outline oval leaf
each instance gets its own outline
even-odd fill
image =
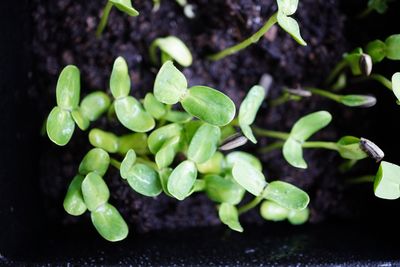
[[[168,177],[168,182],[167,186],[169,193],[179,200],[183,200],[189,195],[197,177],[197,170],[194,162],[187,160],[180,163],[172,172],[169,178]]]
[[[307,44],[301,36],[299,26],[296,20],[290,17],[289,17],[281,12],[278,12],[277,17],[278,24],[289,34],[302,46],[306,46]]]
[[[154,128],[155,124],[154,120],[142,107],[139,101],[138,101],[133,97],[129,96],[124,98],[116,100],[114,103],[115,107],[115,111],[119,121],[127,128],[133,131],[138,132],[147,132]]]
[[[91,172],[94,172],[101,176],[104,176],[109,167],[110,159],[109,155],[107,152],[100,148],[93,148],[85,155],[81,162],[79,166],[79,173],[83,175],[86,175]]]
[[[356,137],[350,136],[343,136],[337,143],[338,148],[340,156],[346,159],[357,160],[363,159],[367,157],[367,155],[361,148],[360,143],[360,139]]]
[[[275,202],[281,206],[288,209],[299,210],[306,208],[309,202],[309,197],[307,193],[295,186],[285,182],[279,181],[275,181],[268,184],[268,185],[264,191],[263,196],[267,199]]]
[[[160,194],[162,190],[160,180],[156,171],[152,168],[144,164],[137,163],[131,167],[127,174],[127,180],[132,189],[141,194],[150,197],[154,197]]]
[[[181,143],[181,136],[176,136],[169,139],[169,140],[164,143],[160,150],[156,153],[155,158],[156,163],[159,169],[161,169],[167,167],[172,163]]]
[[[222,177],[218,175],[208,175],[204,177],[206,184],[205,190],[208,197],[212,200],[216,202],[223,203],[228,203],[234,205],[239,204],[243,197],[245,192],[245,190],[235,182],[231,179]]]
[[[166,121],[178,123],[185,123],[190,122],[193,118],[191,115],[185,112],[172,110],[169,110],[165,116],[162,118],[166,120]]]
[[[385,43],[379,40],[376,40],[369,43],[368,44],[366,48],[366,53],[371,56],[372,59],[374,63],[377,63],[381,61],[385,58],[386,54],[385,53],[386,47]]]
[[[148,140],[148,146],[150,151],[154,154],[158,152],[166,141],[175,136],[179,136],[180,135],[182,130],[182,126],[178,124],[174,123],[159,128],[155,130],[149,135]]]
[[[235,106],[233,102],[229,97],[222,93],[216,90],[209,87],[203,86],[195,86],[190,88],[186,94],[181,101],[183,108],[190,114],[198,118],[207,123],[218,126],[223,126],[231,122],[235,115]]]
[[[197,168],[199,172],[204,174],[205,173],[212,174],[210,173],[216,174],[221,173],[224,165],[224,155],[220,152],[216,152],[211,158],[203,163],[199,164],[196,164]]]
[[[118,137],[114,134],[110,132],[103,131],[95,128],[96,129],[92,129],[89,133],[89,143],[95,147],[101,148],[110,153],[116,153],[118,150],[119,143],[118,142]]]
[[[262,165],[258,158],[257,158],[251,154],[245,152],[239,151],[235,151],[230,153],[226,156],[226,167],[229,169],[233,168],[233,167],[237,162],[242,161],[249,164],[254,168],[261,172],[262,170]]]
[[[74,109],[73,111],[72,109],[71,115],[73,119],[80,129],[84,131],[84,130],[88,129],[89,125],[90,125],[90,121],[84,116],[80,110],[81,109]]]
[[[302,144],[296,140],[292,138],[288,138],[285,142],[283,148],[283,155],[287,162],[291,165],[297,168],[305,169],[307,168],[307,164],[304,159],[303,157],[303,153]]]
[[[63,146],[67,144],[71,138],[73,134],[75,128],[75,124],[73,119],[69,111],[64,110],[59,107],[54,107],[50,113],[47,119],[46,126],[47,133],[50,140],[59,146]]]
[[[190,143],[187,154],[189,159],[197,163],[203,163],[211,158],[216,151],[218,146],[219,139],[220,141],[221,132],[219,127],[208,124],[203,124],[196,132],[193,137]]]
[[[177,103],[183,96],[187,90],[187,81],[184,75],[173,65],[172,61],[166,61],[160,69],[156,77],[154,87],[154,95],[158,101],[163,103],[172,105]]]
[[[134,150],[130,149],[127,153],[120,165],[120,174],[123,179],[127,179],[129,175],[131,169],[136,162],[136,154]]]
[[[372,96],[362,95],[344,95],[339,98],[339,102],[347,106],[352,107],[362,107],[366,108],[374,106],[376,103],[376,98]]]
[[[80,110],[83,116],[90,120],[90,121],[94,121],[98,119],[101,115],[107,111],[111,103],[109,96],[103,92],[99,91],[97,91],[89,94],[82,99],[80,106]]]
[[[63,109],[71,110],[77,108],[79,103],[80,97],[80,74],[79,69],[73,65],[69,65],[64,68],[60,74],[57,82],[56,91],[57,105]]]
[[[231,229],[235,231],[242,232],[243,232],[243,228],[240,224],[238,216],[238,212],[235,206],[232,205],[227,203],[222,203],[219,208],[219,217],[222,223],[226,225]]]
[[[160,119],[162,117],[167,113],[167,109],[165,105],[157,100],[152,93],[147,93],[144,99],[143,104],[146,111],[152,116],[156,119]]]
[[[385,41],[386,49],[386,57],[392,60],[400,60],[400,34],[390,35]]]
[[[147,142],[147,134],[143,133],[132,133],[134,134],[130,134],[124,135],[118,138],[119,142],[119,146],[118,151],[119,154],[124,155],[131,149],[135,150],[136,153],[140,155],[146,154],[148,153]]]
[[[126,238],[128,234],[129,230],[127,225],[123,218],[115,207],[107,203],[91,213],[91,219],[93,224],[100,235],[105,239],[109,241],[114,242],[122,240]]]
[[[391,200],[400,198],[400,166],[384,161],[381,162],[374,183],[374,190],[375,196],[383,199],[387,199]]]
[[[264,176],[261,171],[260,171],[252,165],[244,161],[238,161],[233,165],[232,174],[234,180],[246,190],[255,196],[259,196],[262,192],[267,184]]]
[[[91,172],[83,180],[81,189],[84,200],[87,207],[90,211],[93,211],[99,207],[103,205],[108,201],[110,194],[109,190],[107,186],[102,177],[95,173]]]
[[[116,8],[125,13],[131,16],[138,16],[139,14],[139,12],[135,9],[132,7],[131,0],[109,0]]]
[[[326,111],[317,111],[319,112],[314,112],[307,115],[298,120],[294,125],[289,136],[300,142],[304,142],[312,135],[321,129],[325,127],[331,122],[332,118],[331,114]]]
[[[110,79],[110,86],[111,92],[115,99],[119,99],[128,96],[130,91],[131,83],[129,75],[127,63],[123,57],[118,57],[114,62],[114,63]]]
[[[168,36],[168,37],[156,39],[152,45],[153,49],[157,47],[164,53],[168,54],[168,56],[177,62],[182,66],[187,67],[191,65],[192,63],[192,55],[188,47],[178,38],[174,36]],[[157,60],[153,57],[156,53],[155,51],[152,52],[153,58],[152,59],[155,63]]]
[[[70,184],[66,195],[64,199],[63,206],[66,212],[71,215],[76,216],[82,215],[86,210],[87,208],[84,201],[82,194],[81,189],[82,182],[84,178],[82,175],[76,175]]]
[[[278,10],[284,14],[288,16],[293,14],[296,12],[298,4],[298,0],[277,0]]]
[[[392,81],[392,88],[393,92],[398,100],[400,101],[400,72],[396,72],[398,73],[393,74],[391,81]]]
[[[289,210],[283,207],[272,201],[265,201],[261,204],[260,209],[260,213],[262,217],[266,220],[275,221],[281,221],[286,219],[289,214]]]
[[[309,209],[307,208],[304,209],[299,211],[295,210],[290,210],[288,216],[288,221],[293,225],[298,225],[303,224],[308,221],[310,213]]]

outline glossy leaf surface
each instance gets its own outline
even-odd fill
[[[178,124],[173,123],[165,126],[163,126],[155,130],[149,135],[148,140],[148,145],[149,149],[153,154],[157,153],[164,143],[169,139],[173,137],[178,136],[180,135],[182,131],[182,127]]]
[[[272,201],[265,201],[261,204],[260,209],[260,213],[262,217],[266,220],[275,221],[281,221],[286,219],[289,213],[289,210],[283,207]]]
[[[79,70],[75,65],[69,65],[64,68],[60,74],[57,82],[56,91],[57,104],[60,108],[70,110],[77,108],[79,103],[80,97],[80,74]]]
[[[96,91],[96,92],[91,93],[84,97],[81,102],[80,106],[80,110],[83,116],[90,120],[90,121],[94,121],[98,119],[101,115],[107,111],[111,103],[111,101],[109,97],[106,93],[100,91]]]
[[[107,171],[109,166],[110,160],[109,154],[104,150],[100,148],[93,148],[85,155],[81,162],[79,166],[79,173],[83,175],[86,175],[91,172],[94,172],[101,176],[104,176]]]
[[[81,175],[76,175],[70,184],[63,202],[63,206],[66,212],[71,215],[76,216],[82,215],[87,209],[86,205],[85,204],[81,190],[82,180],[83,182],[84,177]]]
[[[109,190],[107,186],[102,177],[95,173],[91,171],[83,180],[81,189],[84,200],[87,207],[90,211],[94,211],[94,210],[108,202],[110,194]]]
[[[127,64],[124,58],[120,57],[118,57],[114,62],[114,63],[110,79],[110,86],[111,92],[115,99],[119,99],[128,96],[130,91],[131,83],[129,75],[128,68]]]
[[[384,199],[396,199],[400,198],[400,166],[394,164],[386,161],[382,161],[381,163],[374,182],[374,192],[377,197]]]
[[[268,185],[264,191],[263,196],[267,199],[273,201],[283,207],[288,209],[301,210],[307,207],[309,201],[309,197],[307,193],[295,186],[285,182],[279,181],[275,181],[268,184]]]
[[[160,180],[157,172],[152,168],[144,164],[136,163],[130,169],[127,174],[127,180],[132,189],[141,194],[147,196],[152,197],[156,196],[160,194],[162,190]]]
[[[136,154],[134,150],[130,149],[125,156],[120,166],[120,174],[123,179],[127,179],[129,175],[131,169],[136,162]]]
[[[191,65],[192,63],[192,55],[188,47],[178,38],[174,36],[168,36],[168,37],[156,39],[153,44],[154,49],[157,47],[164,53],[168,54],[168,56],[174,60],[182,66],[187,67]],[[155,62],[158,61],[154,58],[155,52],[155,50],[151,54],[153,58],[151,59]]]
[[[75,128],[75,124],[73,119],[69,111],[64,110],[59,107],[54,107],[50,113],[47,119],[46,126],[47,133],[50,140],[59,146],[63,146],[67,144],[71,138],[73,134]]]
[[[245,190],[256,196],[262,195],[261,194],[267,184],[264,176],[261,171],[256,168],[252,165],[244,161],[238,161],[233,165],[232,174],[235,181],[245,189]]]
[[[147,93],[144,99],[144,100],[143,104],[146,111],[152,116],[156,119],[160,119],[162,117],[167,113],[167,109],[165,105],[157,100],[152,93]]]
[[[182,200],[188,196],[194,184],[197,177],[197,170],[194,162],[187,160],[180,163],[172,172],[168,180],[168,184],[167,186],[169,193],[179,200]]]
[[[235,231],[242,232],[243,232],[243,228],[240,224],[238,216],[238,212],[235,206],[232,205],[227,203],[222,203],[219,208],[219,212],[218,212],[221,222],[228,226],[231,229]]]
[[[110,153],[116,153],[118,150],[119,143],[118,142],[118,137],[114,134],[110,132],[108,132],[95,128],[96,129],[92,129],[89,133],[89,143],[95,147],[101,148]]]
[[[220,128],[209,124],[204,124],[198,128],[191,141],[188,150],[188,158],[196,163],[203,163],[208,160],[213,156],[217,149],[221,134]]]
[[[205,190],[208,197],[212,200],[216,202],[223,203],[228,203],[234,205],[239,204],[243,197],[245,192],[245,190],[230,178],[224,178],[218,175],[208,175],[204,177],[205,183],[206,181],[206,186]]]

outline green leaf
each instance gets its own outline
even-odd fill
[[[219,208],[219,217],[222,223],[226,225],[231,229],[235,231],[242,232],[243,232],[243,228],[240,224],[238,216],[238,212],[235,206],[232,205],[227,203],[222,203]]]
[[[155,157],[155,161],[159,169],[161,169],[169,166],[173,161],[175,157],[175,156],[179,149],[181,144],[181,136],[179,135],[180,136],[175,136],[166,141],[162,146],[160,150],[156,153]]]
[[[114,63],[110,79],[110,86],[111,92],[115,99],[120,99],[125,97],[128,96],[131,88],[131,83],[129,75],[127,63],[123,57],[118,57],[114,62]]]
[[[147,134],[143,133],[134,133],[130,134],[124,135],[118,138],[119,142],[118,153],[122,155],[124,155],[131,149],[135,150],[136,153],[140,155],[146,154],[148,153],[147,140]]]
[[[307,115],[298,120],[294,125],[289,136],[300,142],[304,142],[311,136],[315,133],[329,124],[332,119],[332,117],[330,113],[326,111],[317,111],[319,112],[314,112]]]
[[[232,174],[235,181],[240,185],[247,191],[256,196],[260,196],[267,184],[264,176],[261,171],[256,168],[252,165],[244,161],[239,160],[233,165]]]
[[[171,197],[174,197],[169,193],[168,188],[168,181],[170,174],[171,176],[172,170],[171,168],[165,168],[161,170],[160,169],[159,174],[160,180],[162,189],[165,194]]]
[[[249,126],[254,122],[257,113],[265,97],[265,90],[263,87],[256,85],[251,88],[242,103],[239,110],[239,117],[238,115],[239,124],[245,136],[254,143],[258,143],[257,142]]]
[[[83,180],[81,189],[84,200],[87,207],[90,211],[94,211],[94,210],[108,202],[110,194],[109,190],[107,186],[102,177],[95,173],[91,171]]]
[[[120,166],[120,174],[123,179],[128,179],[129,174],[131,169],[136,162],[136,154],[134,150],[130,149],[125,156]]]
[[[289,34],[294,38],[296,42],[303,46],[306,46],[307,44],[303,39],[301,36],[299,26],[296,20],[290,17],[289,17],[283,13],[278,11],[277,18],[278,24]]]
[[[380,14],[381,14],[385,13],[388,7],[388,1],[390,0],[369,0],[368,3],[368,7],[373,9]]]
[[[245,190],[235,182],[231,179],[224,178],[218,175],[211,174],[204,177],[205,183],[206,181],[206,186],[205,190],[208,197],[213,201],[221,203],[228,203],[234,205],[239,204],[243,197],[245,192]]]
[[[138,132],[147,132],[151,130],[155,127],[155,122],[153,118],[143,109],[139,101],[138,101],[133,97],[129,96],[124,98],[115,100],[114,104],[115,106],[115,111],[119,121],[127,128],[133,131]]]
[[[215,152],[216,152],[217,148],[220,138],[221,132],[219,127],[208,124],[203,124],[196,132],[193,137],[190,143],[187,154],[189,159],[197,163],[203,163],[212,157]]]
[[[392,60],[400,60],[400,34],[390,35],[385,41],[386,47],[386,57]]]
[[[152,116],[156,119],[159,119],[163,117],[167,112],[167,107],[162,103],[157,100],[152,93],[147,93],[144,99],[144,100],[143,104],[146,111]]]
[[[85,155],[81,162],[79,166],[79,173],[82,175],[86,175],[91,172],[94,172],[101,176],[104,176],[108,169],[110,162],[110,158],[108,153],[102,149],[100,148],[93,148]]]
[[[126,238],[128,234],[129,230],[127,225],[123,218],[115,207],[107,203],[91,213],[91,219],[93,224],[100,235],[105,239],[109,241],[114,242],[122,240]]]
[[[60,74],[57,82],[56,91],[57,104],[60,108],[70,110],[77,108],[79,103],[80,97],[80,74],[79,70],[75,65],[69,65],[64,68]]]
[[[105,93],[100,91],[96,91],[96,92],[91,93],[84,97],[80,105],[80,110],[83,116],[90,120],[90,121],[94,121],[98,119],[101,115],[107,111],[111,103],[109,96]]]
[[[118,150],[119,145],[118,138],[114,133],[108,132],[95,128],[96,129],[92,129],[89,133],[89,143],[95,147],[101,148],[110,153],[116,153]]]
[[[275,202],[279,205],[283,207],[288,209],[299,210],[306,208],[309,202],[309,197],[307,193],[295,186],[285,182],[279,181],[275,181],[270,183],[269,183],[265,190],[263,194],[264,198]]]
[[[200,164],[196,164],[197,168],[200,173],[206,174],[217,174],[222,172],[222,170],[224,163],[224,155],[220,152],[217,151],[210,159]]]
[[[286,161],[291,165],[297,168],[305,169],[307,168],[307,164],[304,159],[303,156],[302,144],[296,140],[292,138],[288,138],[285,142],[283,148],[283,155]]]
[[[277,0],[278,10],[287,16],[292,15],[296,12],[298,5],[298,0]]]
[[[189,122],[185,124],[184,125],[184,131],[186,139],[186,142],[189,143],[191,142],[191,140],[196,132],[200,126],[204,124],[202,121],[198,120],[194,120]]]
[[[200,192],[205,190],[206,184],[204,180],[202,179],[196,179],[194,184],[192,188],[189,193],[189,196],[196,192]]]
[[[161,193],[162,189],[159,177],[157,172],[152,168],[144,164],[137,163],[132,166],[128,172],[127,176],[127,180],[132,189],[141,194],[146,196],[153,197],[157,196]]]
[[[180,163],[172,172],[168,180],[167,188],[171,195],[180,200],[184,199],[189,195],[197,177],[197,170],[194,162],[187,160]]]
[[[90,125],[90,121],[81,113],[80,109],[75,109],[71,111],[71,115],[73,119],[80,129],[84,131],[84,130],[88,129],[89,125]]]
[[[138,16],[139,14],[139,12],[135,9],[132,7],[131,0],[109,0],[116,8],[125,13],[131,16]]]
[[[154,95],[158,101],[163,103],[172,105],[178,103],[185,94],[187,90],[187,81],[184,75],[173,65],[172,61],[168,61],[163,64],[158,73],[155,80],[154,89]]]
[[[288,216],[289,212],[289,210],[283,207],[272,201],[265,201],[261,204],[260,209],[260,213],[262,217],[266,220],[273,221],[281,221],[285,220]]]
[[[339,97],[339,102],[347,106],[352,107],[365,107],[365,108],[374,106],[376,103],[376,98],[372,96],[362,95],[343,95]]]
[[[391,79],[392,83],[392,88],[393,92],[398,100],[400,101],[400,72],[396,72],[392,77]]]
[[[193,118],[191,115],[185,112],[172,110],[169,110],[165,116],[162,118],[166,120],[166,121],[178,123],[185,123],[190,122]]]
[[[363,51],[361,48],[357,48],[352,51],[352,52],[344,54],[344,59],[347,63],[348,65],[351,69],[353,75],[358,75],[362,74],[362,72],[360,68],[360,64],[359,64],[361,56],[363,55]]]
[[[308,208],[306,208],[304,209],[299,211],[297,210],[290,210],[288,216],[288,221],[293,225],[298,225],[303,224],[308,221],[310,212]]]
[[[358,160],[363,159],[367,157],[367,155],[361,148],[360,143],[360,139],[356,137],[350,136],[343,136],[337,143],[337,144],[339,151],[338,151],[342,158],[354,160]]]
[[[400,198],[400,166],[385,161],[381,161],[374,183],[374,190],[375,196],[383,199],[387,199],[391,200]]]
[[[64,199],[63,206],[66,212],[71,215],[76,216],[82,215],[86,210],[87,208],[84,201],[81,190],[81,185],[84,178],[82,175],[76,175],[70,184],[68,188],[68,190]]]
[[[187,67],[192,64],[192,56],[190,51],[188,47],[178,38],[174,36],[169,36],[164,38],[158,38],[151,44],[150,51],[151,58],[154,63],[157,62],[156,55],[156,51],[155,51],[157,47],[164,53],[168,54],[168,56],[177,62],[182,66]]]
[[[46,126],[47,133],[50,140],[56,144],[60,146],[64,146],[68,143],[72,136],[75,128],[75,124],[71,115],[69,111],[64,110],[59,107],[54,107],[50,113],[47,119]]]
[[[210,124],[218,126],[222,126],[226,125],[231,122],[235,115],[235,106],[233,102],[229,97],[222,93],[216,90],[209,87],[203,86],[194,86],[189,89],[181,101],[182,106],[188,113],[201,120]]]
[[[169,139],[175,136],[179,136],[181,134],[182,130],[182,126],[178,124],[174,123],[163,126],[155,130],[149,135],[148,140],[148,146],[150,151],[154,154],[158,152],[161,148],[164,143]]]
[[[257,158],[251,154],[245,152],[239,151],[235,151],[230,153],[226,156],[226,168],[231,169],[237,162],[242,161],[249,164],[254,168],[261,172],[262,170],[262,165],[258,158]]]
[[[370,42],[367,44],[366,51],[367,54],[370,55],[374,63],[377,63],[381,61],[385,58],[386,54],[386,47],[385,43],[379,40],[375,40],[375,41]]]

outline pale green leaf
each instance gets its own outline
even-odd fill
[[[69,65],[64,68],[60,74],[57,82],[56,91],[57,104],[60,108],[70,110],[77,108],[79,103],[80,97],[80,74],[79,70],[75,65]]]
[[[261,171],[260,171],[252,165],[247,162],[238,160],[233,166],[232,175],[235,181],[245,189],[245,190],[254,195],[257,196],[261,195],[267,183],[264,176]]]
[[[276,181],[269,183],[264,191],[263,196],[267,199],[273,201],[283,207],[288,209],[299,210],[306,208],[310,200],[308,194],[302,190],[295,186],[285,182],[279,181]]]
[[[64,110],[59,107],[54,107],[50,113],[47,119],[46,126],[47,134],[51,141],[60,146],[64,146],[68,143],[72,136],[75,128],[75,124],[73,119],[69,111]]]
[[[189,195],[196,180],[197,176],[197,170],[194,162],[187,160],[180,163],[172,172],[169,178],[168,177],[168,182],[167,186],[169,193],[179,200],[183,200]]]

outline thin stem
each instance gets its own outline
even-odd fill
[[[365,175],[363,176],[351,179],[346,180],[346,183],[349,184],[354,184],[369,183],[374,182],[375,178],[375,176],[373,175]]]
[[[284,142],[279,142],[281,141],[277,142],[276,142],[261,148],[261,149],[258,150],[259,153],[268,153],[276,149],[282,148],[284,144]]]
[[[103,11],[103,13],[97,29],[96,32],[96,37],[100,37],[104,29],[107,24],[108,18],[111,10],[113,6],[113,4],[109,1],[108,1]]]
[[[110,158],[110,164],[114,167],[118,169],[120,169],[121,163],[121,162],[113,158]]]
[[[325,90],[320,89],[316,88],[307,87],[303,88],[309,91],[314,94],[322,96],[335,101],[338,102],[340,102],[340,95],[335,94],[327,91]]]
[[[256,127],[253,126],[252,128],[254,133],[257,135],[267,137],[279,139],[285,140],[289,138],[289,133],[283,132],[266,130]]]
[[[347,65],[348,64],[346,60],[342,59],[335,67],[327,78],[325,82],[325,85],[330,85],[333,81]]]
[[[216,61],[233,54],[249,46],[254,43],[258,42],[261,37],[277,22],[277,13],[274,13],[263,26],[263,27],[258,30],[258,31],[248,38],[240,43],[233,46],[225,49],[217,53],[210,56],[209,57],[210,60]]]
[[[392,84],[390,80],[389,80],[385,77],[383,75],[377,74],[370,74],[372,75],[368,76],[369,78],[374,80],[380,83],[384,86],[390,90],[394,90],[392,88]]]
[[[261,196],[257,196],[251,201],[239,208],[238,207],[238,211],[239,215],[240,215],[250,210],[258,205],[263,199],[263,197]]]
[[[338,151],[339,149],[336,143],[335,142],[317,141],[310,141],[308,142],[304,142],[302,145],[303,148],[321,148],[331,150]]]
[[[275,107],[285,103],[291,100],[288,94],[283,94],[283,95],[277,98],[270,101],[269,103],[271,107]]]

